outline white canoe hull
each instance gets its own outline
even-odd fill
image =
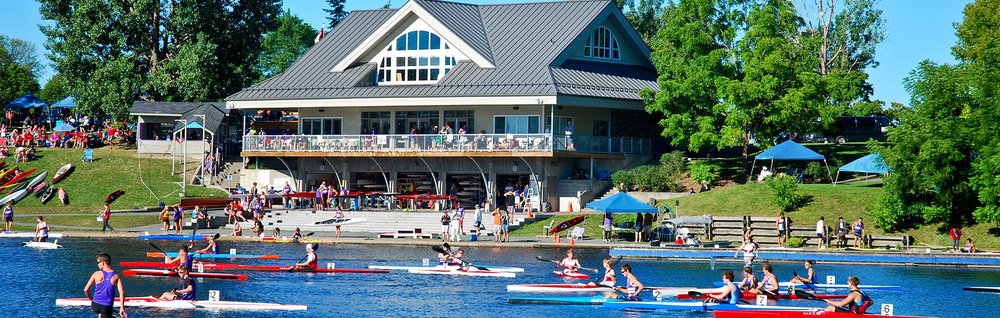
[[[35,233],[33,232],[0,232],[0,238],[35,238]],[[49,239],[62,238],[64,235],[60,233],[49,233]]]
[[[589,286],[585,284],[522,284],[518,285],[507,285],[507,292],[527,292],[550,293],[580,293],[603,292],[611,291],[611,288],[598,286]]]
[[[370,269],[399,270],[407,271],[412,270],[441,269],[456,269],[460,267],[455,266],[449,266],[445,267],[441,266],[391,266],[371,265],[367,267]],[[515,273],[524,272],[524,268],[512,267],[493,266],[485,265],[476,265],[478,266],[487,268],[491,271],[496,272],[500,272]]]
[[[154,297],[126,297],[125,304],[126,307],[139,307],[173,309],[194,309],[217,310],[239,310],[243,311],[250,310],[260,311],[275,310],[307,310],[307,305],[291,305],[267,303],[242,302],[226,301],[198,301],[176,300],[170,301],[164,300],[160,300]],[[86,298],[68,298],[66,299],[56,299],[56,306],[91,306],[91,301]],[[120,306],[120,301],[116,298],[114,305],[116,307]]]
[[[471,276],[494,277],[514,278],[517,274],[513,273],[488,271],[476,271],[474,270],[466,271],[451,269],[412,269],[407,271],[410,273],[421,274],[457,275],[462,276]]]
[[[35,242],[31,241],[33,242],[24,242],[21,244],[25,247],[27,247],[39,249],[54,249],[61,248],[62,246],[58,244],[57,245],[58,241],[54,242]]]

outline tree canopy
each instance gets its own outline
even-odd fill
[[[293,63],[313,45],[313,41],[317,31],[306,23],[300,18],[289,11],[285,11],[277,17],[277,28],[264,36],[263,47],[259,60],[261,79],[269,78],[282,72]]]
[[[39,87],[37,79],[42,65],[38,62],[35,47],[32,43],[19,39],[15,39],[0,35],[0,107],[5,106],[21,95],[28,93],[33,93],[37,91]]]
[[[326,0],[326,1],[330,8],[322,10],[327,13],[328,27],[331,30],[344,19],[345,19],[349,12],[345,8],[346,0]]]

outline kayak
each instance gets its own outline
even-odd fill
[[[750,313],[743,311],[714,311],[714,317],[719,318],[742,318],[747,317],[758,318],[756,317],[767,318],[802,317],[885,317],[877,314],[859,314],[847,312],[804,311],[802,312],[777,311],[763,310]],[[891,317],[910,318],[922,318],[918,316],[893,316]]]
[[[177,271],[162,269],[129,269],[121,271],[124,276],[177,276]],[[232,279],[243,281],[248,279],[247,275],[241,274],[206,273],[190,271],[189,274],[190,277],[199,278]]]
[[[803,299],[794,294],[783,294],[779,293],[778,295],[767,295],[767,298],[774,300],[781,299],[796,300]],[[820,299],[842,299],[847,297],[848,295],[844,294],[840,295],[828,294],[814,294],[815,298]],[[748,291],[742,291],[742,299],[747,299],[754,300],[759,295]],[[677,299],[693,299],[686,293],[680,293],[676,295]],[[704,298],[702,299],[707,299],[712,294],[718,295],[722,293],[704,293]]]
[[[684,287],[651,287],[646,289],[651,291],[655,299],[669,298],[676,297],[676,295],[685,294],[685,296],[688,292],[693,291],[705,294],[712,293],[722,293],[722,287],[716,288],[706,288]]]
[[[0,238],[34,238],[36,233],[32,232],[9,232],[5,231],[0,233]],[[48,238],[62,238],[64,234],[58,233],[49,233]]]
[[[283,272],[287,271],[306,272],[333,273],[388,273],[389,270],[336,268],[331,269],[323,268],[318,268],[314,270],[291,270],[290,266],[251,265],[225,263],[198,262],[193,264],[192,274],[201,266],[204,270],[227,271],[251,271],[274,272]],[[164,268],[172,269],[178,265],[159,262],[120,262],[120,267],[141,267]]]
[[[55,249],[60,248],[63,246],[57,244],[58,240],[54,241],[56,242],[24,242],[21,244],[25,247],[35,248],[40,249]]]
[[[314,225],[331,225],[335,226],[340,225],[340,226],[359,223],[366,221],[366,219],[362,218],[343,218],[341,219],[329,219],[324,221],[316,222],[315,221]]]
[[[189,254],[195,259],[234,259],[238,258],[261,259],[279,259],[279,255],[268,254],[264,255],[258,254]],[[161,258],[168,256],[172,258],[177,256],[177,252],[169,252],[165,254],[158,252],[147,252],[147,258]]]
[[[397,270],[402,270],[407,271],[413,269],[417,270],[428,269],[438,269],[449,268],[456,269],[460,267],[456,266],[451,266],[443,267],[439,265],[437,266],[391,266],[371,265],[367,267],[370,269]],[[524,268],[512,267],[495,266],[485,265],[478,265],[476,266],[487,268],[491,271],[498,272],[508,272],[513,273],[524,272]]]
[[[784,282],[779,282],[779,288],[788,288],[793,286],[797,289],[847,289],[849,288],[847,284],[813,284],[809,285],[796,283]],[[902,290],[901,286],[866,285],[860,285],[858,288],[868,290]],[[721,287],[724,284],[721,282],[715,282],[715,286]]]
[[[595,296],[593,297],[539,297],[517,298],[512,298],[508,299],[508,304],[536,304],[559,305],[601,305],[607,302],[619,302],[623,300],[616,298],[609,298],[601,296]]]
[[[475,270],[449,269],[409,269],[408,273],[425,274],[435,274],[450,275],[473,276],[496,277],[514,278],[516,273]]]
[[[154,240],[177,241],[189,241],[193,240],[204,241],[211,235],[203,235],[181,234],[161,234],[159,235],[144,235],[138,236],[139,239],[146,240]]]
[[[241,302],[227,301],[198,301],[176,300],[161,300],[154,297],[125,297],[125,307],[148,307],[170,309],[200,309],[223,310],[307,310],[307,305],[292,305],[269,303]],[[56,306],[91,306],[91,301],[87,298],[63,298],[56,300]],[[120,302],[118,298],[115,298],[114,306],[119,306]]]
[[[591,277],[588,275],[583,273],[577,272],[552,271],[553,274],[559,276],[577,279],[588,279]]]
[[[263,237],[260,242],[275,243],[298,243],[302,244],[311,243],[321,243],[324,241],[317,239],[308,239],[304,238],[300,239],[296,242],[290,238],[286,237],[279,238],[271,237]]]
[[[996,292],[1000,293],[1000,287],[963,287],[963,290],[967,291],[984,292]]]
[[[507,292],[546,292],[557,293],[602,292],[611,291],[611,288],[602,286],[592,286],[585,284],[576,284],[529,284],[507,285]]]
[[[770,311],[803,311],[822,310],[818,308],[778,306],[762,306],[745,304],[709,303],[697,301],[679,302],[647,301],[623,301],[621,302],[607,302],[602,305],[606,308],[631,309],[652,309],[682,311],[703,311],[722,310],[745,311],[767,310]]]

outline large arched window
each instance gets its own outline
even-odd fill
[[[586,40],[584,51],[584,56],[589,57],[620,60],[620,52],[618,43],[613,33],[607,27],[599,27]]]
[[[426,31],[410,31],[396,38],[381,55],[377,75],[377,83],[430,83],[435,82],[449,72],[457,62],[453,55],[451,47],[436,34]]]

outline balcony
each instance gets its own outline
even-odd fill
[[[314,157],[325,156],[365,157],[370,156],[485,157],[508,156],[519,157],[587,156],[616,157],[625,154],[651,154],[651,142],[650,138],[632,137],[611,137],[571,136],[543,134],[434,134],[416,135],[405,134],[401,135],[295,135],[243,136],[243,157],[264,156]]]

